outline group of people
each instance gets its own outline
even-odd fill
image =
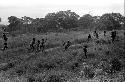
[[[36,40],[36,38],[33,38],[29,46],[30,47],[29,50],[31,50],[33,53],[33,51],[37,52],[41,51],[44,52],[45,51],[45,47],[46,45],[45,44],[47,40],[48,39],[43,39],[40,41],[41,40]],[[4,45],[3,50],[6,50],[8,48],[7,43],[8,38],[7,37],[5,33],[3,33]],[[72,44],[69,40],[63,43],[63,47],[65,51],[68,50],[68,49],[71,45]],[[111,34],[111,38],[112,42],[114,42],[116,37],[116,31],[112,31]],[[83,52],[84,52],[86,59],[87,57],[87,46],[84,46],[83,48]],[[98,39],[99,39],[99,36],[97,32],[95,31],[93,32],[95,37]],[[88,36],[88,40],[89,42],[92,38],[90,33]],[[106,36],[106,31],[104,31],[104,36]]]
[[[41,51],[41,49],[43,53],[45,49],[45,43],[47,39],[45,40],[46,39],[42,39],[41,43],[40,40],[35,41],[37,40],[34,38],[33,38],[30,44],[30,50],[37,52]]]
[[[8,38],[7,37],[5,33],[3,33],[3,35],[4,45],[3,50],[6,50],[8,48],[7,43]]]
[[[117,32],[115,31],[111,31],[111,41],[114,42],[116,38],[117,34]],[[99,39],[99,35],[96,30],[95,32],[94,30],[93,35],[97,38],[95,39]],[[91,34],[88,34],[88,36],[87,40],[90,41],[92,39]],[[104,36],[105,38],[106,36],[106,31],[103,32]]]

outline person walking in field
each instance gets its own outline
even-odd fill
[[[48,39],[44,40],[46,39],[42,39],[42,41],[40,45],[40,51],[42,48],[42,52],[44,52],[45,48],[45,43],[47,40]]]
[[[112,31],[111,34],[111,38],[112,42],[114,42],[116,37],[116,31]]]
[[[63,44],[64,46],[65,51],[66,50],[71,46],[71,42],[68,40],[67,42]]]
[[[87,46],[84,46],[83,50],[86,58],[87,58]]]
[[[96,36],[96,31],[95,32],[94,30],[93,35]]]
[[[104,31],[104,36],[106,36],[106,31]]]
[[[99,37],[97,31],[94,31],[93,35],[98,39]]]
[[[35,38],[33,38],[31,43],[30,44],[30,50],[34,51],[35,49]]]
[[[88,38],[87,40],[90,41],[91,39],[91,33],[90,35],[89,33]]]
[[[7,43],[8,42],[4,42],[4,46],[3,51],[7,49],[8,48]]]
[[[98,40],[99,38],[99,36],[97,32],[95,35]]]
[[[8,38],[7,37],[5,33],[3,33],[2,37],[3,36],[4,43],[3,46],[4,44],[3,50],[6,50],[8,48],[7,43]]]
[[[8,39],[5,33],[3,33],[3,38],[6,43]]]
[[[36,52],[40,51],[40,40],[37,40],[36,47]]]

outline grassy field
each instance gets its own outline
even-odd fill
[[[28,34],[22,35],[15,37],[9,37],[9,39],[8,43],[9,49],[5,51],[0,51],[0,82],[104,82],[105,79],[105,82],[121,82],[125,81],[125,48],[125,44],[124,40],[125,38],[124,31],[120,30],[122,31],[118,31],[118,35],[117,40],[113,43],[111,43],[110,38],[110,31],[108,32],[107,33],[106,37],[103,36],[103,32],[99,31],[99,39],[95,39],[92,35],[92,40],[88,42],[87,41],[87,37],[89,33],[93,34],[89,31],[73,31],[65,33],[57,33],[35,34]],[[40,52],[38,53],[32,52],[28,52],[27,48],[29,44],[33,37],[40,40],[43,38],[47,38],[46,46],[46,50],[45,53]],[[111,61],[115,58],[118,58],[121,64],[121,70],[114,73],[110,73],[111,63],[112,65]],[[62,48],[62,43],[66,41],[69,40],[72,42],[72,46],[66,51]],[[83,50],[83,45],[87,45],[88,46],[87,50],[88,48],[87,58],[85,58]],[[0,39],[1,45],[0,43],[0,48],[2,48],[3,41],[4,40]]]

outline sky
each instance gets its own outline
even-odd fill
[[[85,14],[91,14],[93,16],[97,15],[100,16],[105,13],[112,13],[112,12],[116,13],[120,13],[125,16],[125,12],[124,9],[125,5],[123,4],[125,4],[124,0],[0,0],[0,16],[2,19],[2,23],[6,24],[7,22],[7,18],[10,16],[15,16],[20,18],[21,17],[26,16],[34,18],[40,18],[45,17],[46,14],[49,13],[60,11],[71,10],[72,12],[76,12],[78,15],[83,16]]]

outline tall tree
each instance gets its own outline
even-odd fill
[[[9,22],[8,20],[8,22],[11,24],[8,25],[9,29],[9,31],[15,31],[19,29],[20,28],[16,26],[19,26],[17,25],[21,23],[20,19],[14,16],[12,16],[8,17]]]
[[[52,28],[61,29],[59,28],[67,29],[74,28],[78,26],[78,21],[79,15],[78,15],[74,12],[72,12],[69,10],[65,11],[61,11],[54,13],[50,13],[45,16],[45,18],[48,22],[49,26],[48,24],[48,27]]]
[[[123,18],[123,16],[119,13],[105,13],[107,14],[103,14],[100,19],[101,22],[105,25],[107,30],[120,29]]]
[[[91,28],[92,25],[94,21],[93,17],[89,14],[87,14],[83,15],[81,18],[80,16],[79,22],[79,26],[84,28],[85,29]]]

